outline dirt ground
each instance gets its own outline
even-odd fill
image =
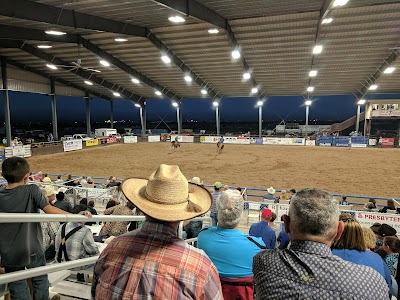
[[[72,152],[33,157],[29,158],[32,171],[41,171],[53,174],[71,174],[108,177],[112,175],[123,178],[130,177],[141,177],[146,178],[162,163],[179,165],[184,175],[189,179],[194,176],[198,176],[206,183],[212,183],[218,181],[230,185],[265,188],[271,186],[278,189],[317,187],[333,193],[390,197],[400,197],[400,149],[368,149],[322,147],[282,146],[248,145],[226,145],[223,154],[216,155],[216,144],[182,144],[181,148],[174,152],[170,151],[168,143],[139,143],[137,144],[121,144],[82,150]]]

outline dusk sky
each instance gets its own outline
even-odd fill
[[[10,98],[11,118],[12,122],[35,121],[51,121],[51,101],[49,96],[18,92],[10,92]],[[328,96],[314,97],[310,112],[310,119],[332,120],[348,118],[356,114],[356,107],[354,96],[350,95]],[[263,114],[263,120],[280,120],[280,116],[284,118],[305,120],[304,97],[270,97],[264,105]],[[221,121],[257,121],[259,116],[255,98],[223,98],[220,105],[221,113]],[[215,110],[212,104],[212,99],[183,99],[182,106],[183,120],[215,121]],[[85,121],[85,102],[84,98],[57,96],[58,122],[73,121]],[[166,120],[176,121],[176,111],[169,99],[148,99],[147,104],[147,121],[156,121],[166,116]],[[114,120],[139,120],[139,109],[135,107],[132,101],[120,99],[114,102]],[[109,119],[110,107],[108,100],[91,99],[91,115],[92,121],[101,121]],[[365,99],[399,99],[400,95],[368,95]],[[1,109],[0,118],[4,121],[3,96],[1,92]]]

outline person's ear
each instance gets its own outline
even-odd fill
[[[285,233],[290,233],[290,218],[289,216],[285,214],[284,216],[283,214],[283,218],[285,229]]]
[[[27,182],[29,178],[30,173],[28,173],[30,172],[26,173],[23,179],[24,182]]]
[[[345,226],[343,221],[339,221],[338,226],[337,233],[334,239],[335,240],[339,240],[344,230],[344,226]]]

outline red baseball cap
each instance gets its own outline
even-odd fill
[[[272,211],[270,209],[266,208],[265,207],[262,211],[261,217],[264,218],[272,218]]]

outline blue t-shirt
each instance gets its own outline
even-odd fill
[[[260,237],[264,242],[268,250],[269,249],[273,249],[275,248],[276,240],[276,236],[274,230],[269,226],[267,222],[261,221],[262,222],[252,224],[250,228],[249,233],[251,236]]]
[[[217,268],[220,276],[224,278],[240,278],[253,276],[252,270],[253,258],[256,254],[263,250],[258,246],[247,238],[247,236],[241,231],[237,229],[228,229],[217,226],[215,227],[207,227],[207,229],[203,229],[198,236],[197,247],[205,251],[205,252]],[[260,245],[265,246],[261,238],[250,237]]]
[[[391,284],[391,278],[389,270],[382,258],[376,253],[368,251],[360,251],[353,249],[333,249],[332,254],[337,256],[347,261],[352,262],[356,264],[368,266],[372,268],[382,275],[387,283],[390,290]]]
[[[219,140],[220,143],[223,143],[224,142],[224,138],[222,136]]]

